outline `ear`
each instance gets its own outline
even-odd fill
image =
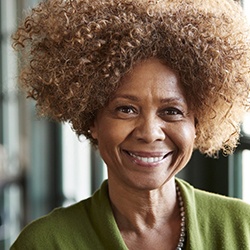
[[[198,120],[195,116],[194,121],[195,127],[196,129],[198,122]]]
[[[93,125],[89,127],[91,128],[89,129],[90,131],[90,135],[91,133],[92,138],[97,140],[98,138],[98,131],[96,121],[94,121]]]

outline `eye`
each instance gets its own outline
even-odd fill
[[[130,119],[135,117],[138,113],[138,109],[136,107],[129,105],[121,105],[123,106],[119,106],[115,108],[115,113],[114,113],[117,118],[124,119]]]
[[[178,120],[182,118],[184,114],[183,113],[180,109],[173,107],[169,107],[171,108],[166,108],[162,110],[159,112],[160,116],[167,120],[167,119],[172,120]]]
[[[117,107],[116,110],[117,111],[127,114],[130,114],[137,113],[136,109],[132,106],[119,106],[121,107]]]
[[[175,108],[171,108],[166,110],[165,111],[164,113],[168,115],[180,115],[183,113],[181,111]]]

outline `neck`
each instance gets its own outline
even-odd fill
[[[176,194],[174,178],[173,178],[159,188],[152,190],[142,190],[134,189],[125,185],[119,184],[112,180],[112,177],[109,181],[109,194],[115,218],[120,231],[133,231],[139,234],[144,232],[146,230],[158,228],[167,223],[173,223],[173,221],[179,220],[180,216]]]

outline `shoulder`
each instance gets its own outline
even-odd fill
[[[105,182],[100,189],[91,197],[81,201],[68,207],[57,208],[47,215],[40,218],[34,221],[24,228],[10,250],[21,249],[23,250],[28,249],[66,249],[79,248],[79,244],[82,246],[89,243],[91,235],[94,240],[96,234],[95,231],[99,226],[100,218],[95,226],[93,222],[98,215],[98,211],[101,206],[104,207],[106,203],[106,210],[108,210],[107,189],[107,185]]]
[[[177,181],[182,191],[183,195],[184,202],[186,205],[186,209],[190,220],[196,221],[199,226],[204,228],[206,224],[206,226],[210,228],[212,224],[212,227],[215,232],[217,229],[221,230],[226,227],[229,233],[230,229],[236,229],[243,234],[250,234],[250,204],[246,203],[240,199],[234,198],[208,192],[194,188],[193,186],[186,182],[178,179]]]
[[[211,213],[223,211],[224,214],[235,214],[235,216],[250,216],[250,204],[248,204],[240,199],[236,198],[229,197],[222,195],[209,192],[198,189],[193,187],[193,186],[186,182],[182,180],[178,179],[178,182],[181,187],[187,203],[197,204],[197,208],[198,208],[202,209],[204,213],[206,210],[211,212]]]
[[[177,181],[180,187],[183,197],[185,207],[187,222],[187,227],[189,235],[189,244],[196,247],[191,249],[203,249],[204,243],[208,247],[205,249],[250,249],[250,205],[239,199],[232,198],[217,194],[215,194],[197,189],[186,182],[178,179]]]
[[[77,231],[82,229],[82,224],[87,224],[83,222],[88,220],[84,209],[85,203],[89,203],[87,199],[86,201],[82,201],[71,206],[66,208],[57,208],[47,215],[40,218],[34,221],[25,227],[20,234],[16,241],[13,245],[11,249],[42,249],[42,246],[46,248],[53,247],[53,248],[59,244],[59,242],[65,239],[66,235],[77,234]]]

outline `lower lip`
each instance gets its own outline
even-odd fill
[[[173,153],[170,153],[165,157],[161,160],[156,162],[145,162],[132,156],[125,152],[124,152],[129,159],[134,163],[141,166],[148,167],[156,167],[160,165],[169,158],[169,156]]]

